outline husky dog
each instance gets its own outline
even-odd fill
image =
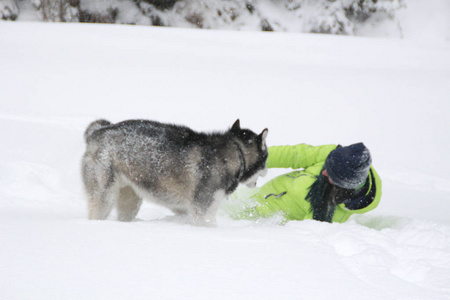
[[[228,131],[221,133],[198,133],[186,127],[146,120],[129,120],[114,124],[104,120],[97,120],[90,124],[84,134],[87,146],[82,161],[82,176],[88,199],[88,218],[96,220],[106,219],[115,203],[118,214],[118,220],[129,221],[135,219],[144,197],[165,206],[178,215],[188,215],[195,224],[205,225],[214,224],[216,212],[222,199],[232,193],[240,183],[255,186],[257,177],[265,175],[268,152],[265,140],[268,132],[266,128],[258,135],[247,129],[241,129],[238,119]]]

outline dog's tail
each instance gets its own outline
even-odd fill
[[[108,121],[103,119],[99,119],[89,124],[87,128],[84,133],[84,137],[86,142],[87,142],[90,136],[97,130],[107,126],[112,125],[112,123]]]

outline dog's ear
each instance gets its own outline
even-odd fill
[[[268,129],[266,129],[268,128],[264,129],[258,137],[259,138],[261,142],[261,146],[262,150],[265,150],[266,148],[266,140],[268,133]]]
[[[261,141],[263,144],[266,140],[268,134],[268,130],[267,128],[263,130],[259,136],[261,140]]]
[[[240,124],[240,120],[238,118],[232,126],[231,131],[237,131],[241,130]]]

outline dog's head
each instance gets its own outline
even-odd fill
[[[266,163],[268,152],[266,141],[268,130],[266,127],[259,135],[248,129],[241,129],[239,118],[233,125],[230,131],[237,141],[239,145],[242,155],[244,168],[243,169],[243,173],[240,179],[240,182],[245,184],[250,187],[255,187],[258,177],[267,175]]]

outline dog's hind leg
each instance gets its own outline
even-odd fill
[[[105,220],[109,215],[112,209],[113,205],[116,201],[118,197],[118,189],[115,183],[113,183],[107,187],[99,193],[91,196],[88,200],[88,218],[91,220]]]
[[[142,198],[138,196],[130,186],[127,186],[120,189],[119,196],[117,200],[117,206],[118,220],[128,222],[132,221],[136,216],[139,210],[142,203]]]
[[[83,179],[88,198],[88,220],[103,220],[107,218],[111,211],[112,207],[118,196],[118,185],[114,179],[114,175],[111,168],[106,168],[102,165],[96,162],[88,156],[85,156],[83,160]]]

